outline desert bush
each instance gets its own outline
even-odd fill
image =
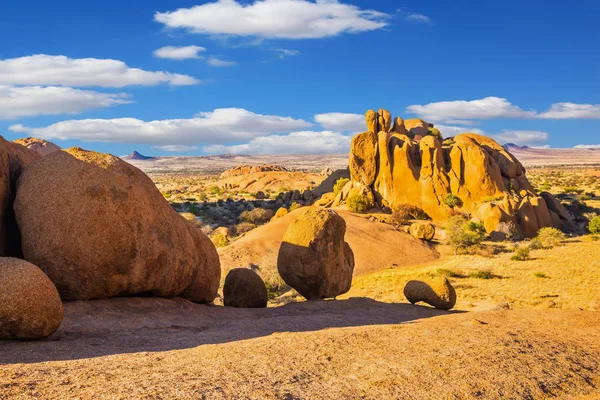
[[[400,204],[392,208],[392,212],[391,219],[394,224],[399,225],[403,225],[407,223],[412,218],[412,214],[414,209],[414,207],[408,204]]]
[[[429,127],[428,129],[429,135],[433,136],[439,139],[439,140],[443,140],[443,137],[441,133],[437,128],[433,127]]]
[[[223,234],[219,233],[214,235],[211,238],[211,240],[216,247],[223,247],[228,245],[229,243],[229,239]]]
[[[256,228],[256,225],[252,223],[248,222],[244,222],[237,224],[235,228],[236,234],[239,235],[246,233]]]
[[[530,249],[527,247],[518,247],[515,249],[515,253],[511,258],[511,260],[516,261],[526,261],[530,259]]]
[[[334,195],[337,196],[339,193],[343,188],[350,180],[351,179],[345,178],[341,178],[337,180],[334,185],[333,190]]]
[[[449,278],[458,278],[463,277],[462,275],[450,269],[446,268],[439,268],[431,275]]]
[[[364,213],[373,207],[371,200],[367,196],[359,194],[354,194],[349,196],[346,202],[349,210],[356,213]]]
[[[587,227],[588,231],[592,234],[600,234],[600,216],[594,216],[590,221]]]
[[[540,272],[536,272],[532,275],[534,275],[534,277],[539,278],[548,278],[548,276],[544,273]]]
[[[245,211],[240,214],[239,219],[240,223],[244,222],[249,223],[256,225],[264,224],[270,220],[273,216],[273,211],[269,209],[259,208],[253,208],[255,209]]]
[[[463,215],[460,215],[453,217],[448,221],[447,230],[449,241],[450,244],[455,251],[462,251],[472,246],[475,246],[484,241],[487,236],[484,226],[481,223],[469,220]]]
[[[443,141],[442,145],[445,146],[450,146],[455,144],[455,142],[453,138],[448,138],[444,140]]]
[[[489,269],[485,269],[483,270],[479,270],[472,272],[469,274],[469,278],[480,279],[492,279],[495,277]]]
[[[449,208],[461,207],[463,203],[461,199],[457,196],[451,193],[449,193],[445,196],[444,201],[444,202]]]
[[[537,235],[530,243],[530,249],[550,249],[559,246],[566,237],[564,233],[557,229],[549,227],[546,227],[539,230]]]
[[[584,192],[584,190],[583,189],[579,189],[576,187],[572,186],[568,186],[563,188],[563,192],[569,194],[580,194]]]
[[[288,211],[291,212],[297,209],[302,207],[302,205],[296,202],[294,202],[289,206]]]
[[[208,188],[208,192],[212,194],[218,195],[222,193],[222,189],[217,186],[212,186]]]

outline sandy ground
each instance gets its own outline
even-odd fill
[[[539,310],[503,311],[474,313],[442,312],[427,307],[380,303],[368,298],[292,304],[276,308],[245,310],[195,305],[180,299],[129,298],[65,304],[66,320],[56,335],[43,342],[0,342],[0,398],[97,399],[232,399],[371,399],[394,398],[421,399],[488,398],[540,398],[577,396],[600,397],[600,313],[587,311]]]
[[[354,274],[359,275],[389,267],[399,267],[432,261],[438,258],[437,251],[420,241],[390,225],[372,221],[362,216],[356,215],[342,209],[334,209],[346,220],[347,229],[345,238],[354,252],[355,258],[355,267]],[[263,270],[269,270],[276,271],[277,254],[284,234],[290,224],[309,208],[300,208],[285,216],[253,230],[228,246],[218,249],[221,261],[221,265],[224,271],[239,267],[247,267],[253,264],[258,266]]]

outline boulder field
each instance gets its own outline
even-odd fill
[[[490,234],[502,222],[513,222],[525,237],[533,237],[541,227],[571,228],[571,217],[561,204],[549,193],[536,194],[525,174],[525,169],[517,159],[494,140],[478,134],[467,133],[443,140],[438,130],[431,124],[419,119],[405,121],[398,117],[394,121],[387,110],[369,111],[365,115],[368,131],[357,135],[352,139],[349,160],[351,180],[332,203],[334,207],[344,201],[344,197],[355,193],[365,193],[374,199],[378,205],[390,208],[405,204],[420,208],[434,220],[446,220],[457,206],[447,199],[460,201],[460,210],[468,212],[481,220]]]

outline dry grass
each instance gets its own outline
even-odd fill
[[[508,304],[512,309],[535,308],[550,308],[600,310],[600,259],[598,255],[598,243],[591,241],[581,241],[577,239],[569,241],[563,246],[547,250],[536,250],[531,252],[531,261],[511,261],[511,253],[500,254],[493,258],[485,258],[478,256],[446,256],[435,262],[424,265],[382,270],[367,275],[355,277],[351,291],[342,297],[368,297],[387,302],[407,302],[403,295],[403,287],[409,280],[430,275],[439,275],[448,277],[457,290],[458,299],[456,309],[472,311],[477,310],[490,309]],[[493,275],[492,279],[481,279],[483,271],[488,271]]]

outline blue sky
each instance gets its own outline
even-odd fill
[[[445,136],[468,131],[484,133],[502,142],[551,147],[596,146],[600,145],[600,30],[597,26],[600,4],[595,1],[518,1],[456,1],[274,0],[167,1],[141,0],[91,2],[34,0],[26,2],[6,1],[0,7],[0,134],[11,140],[26,136],[44,137],[63,147],[77,146],[120,155],[136,150],[153,155],[240,153],[306,153],[347,151],[351,135],[365,129],[361,116],[369,108],[385,108],[404,119],[419,117],[436,124]]]

